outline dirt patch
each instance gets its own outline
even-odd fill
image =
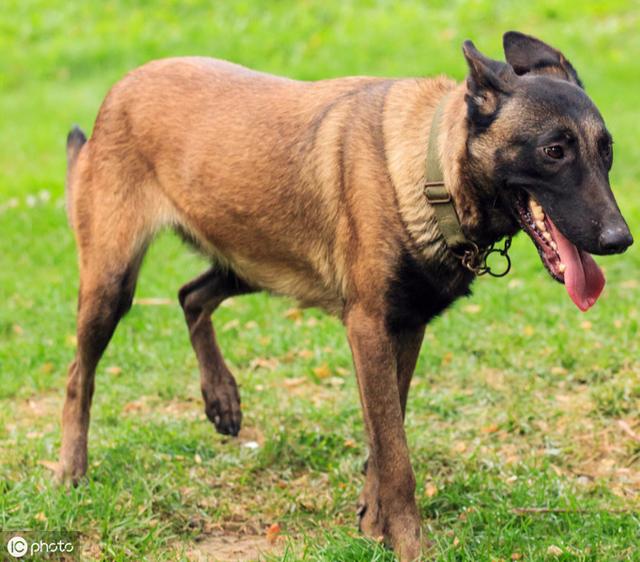
[[[284,550],[283,540],[278,540],[271,544],[264,535],[220,535],[207,537],[190,547],[187,552],[188,560],[195,562],[205,561],[226,562],[250,562],[264,560],[265,555],[281,555]]]

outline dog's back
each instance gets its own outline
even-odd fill
[[[346,117],[356,109],[359,113],[359,126],[381,126],[382,114],[375,109],[367,119],[361,116],[370,109],[362,105],[363,91],[385,88],[391,81],[364,77],[311,82],[301,82],[255,72],[231,63],[203,58],[178,58],[152,62],[134,71],[113,87],[100,109],[91,140],[81,155],[74,181],[83,185],[72,189],[72,221],[79,233],[80,250],[111,245],[115,236],[130,255],[139,253],[156,231],[169,225],[178,229],[204,251],[260,287],[336,311],[340,306],[345,282],[347,231],[353,218],[347,214],[345,186],[353,170],[344,166],[346,151],[355,149],[349,138],[355,125]],[[350,162],[358,159],[352,152]]]

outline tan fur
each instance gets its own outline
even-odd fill
[[[201,369],[202,390],[210,420],[235,432],[241,420],[237,387],[218,349],[210,315],[225,297],[257,290],[292,296],[306,306],[318,306],[343,318],[353,352],[369,439],[370,459],[361,505],[361,527],[372,537],[383,535],[405,561],[418,557],[420,528],[413,492],[415,485],[402,424],[408,389],[425,327],[391,334],[385,322],[386,293],[404,247],[419,261],[434,259],[461,270],[444,243],[423,193],[427,142],[434,109],[449,92],[439,141],[445,176],[457,205],[474,221],[474,209],[467,205],[457,176],[459,161],[465,149],[464,88],[445,78],[392,80],[363,77],[304,83],[262,74],[225,62],[196,58],[155,61],[130,73],[110,91],[99,112],[91,139],[84,145],[70,174],[70,210],[79,250],[81,281],[78,320],[78,355],[70,370],[64,411],[60,477],[76,481],[86,472],[88,423],[95,368],[117,322],[130,306],[140,261],[153,236],[163,228],[174,228],[191,239],[217,266],[181,289],[180,298]]]
[[[357,239],[366,238],[377,256],[389,242],[387,226],[400,237],[409,235],[420,251],[430,252],[441,243],[421,186],[425,172],[426,141],[434,108],[442,95],[454,85],[446,79],[388,81],[363,77],[305,83],[254,73],[231,64],[203,59],[171,59],[151,63],[131,73],[110,92],[98,116],[93,136],[80,154],[71,204],[82,255],[89,237],[95,250],[113,244],[131,253],[162,227],[180,227],[194,236],[204,252],[229,263],[243,278],[257,286],[339,314],[354,288],[348,273]],[[381,128],[381,147],[373,147],[358,128],[361,119]],[[447,113],[443,133],[461,125],[459,108]],[[85,234],[84,223],[104,214],[93,235]],[[347,169],[340,168],[340,151],[349,151],[344,157]],[[121,215],[131,211],[131,221]],[[448,152],[445,136],[442,150]]]

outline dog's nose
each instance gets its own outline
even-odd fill
[[[603,230],[599,237],[599,241],[602,252],[606,254],[619,253],[624,252],[633,242],[633,238],[626,224],[613,227],[608,227]]]

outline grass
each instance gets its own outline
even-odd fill
[[[186,54],[210,55],[306,80],[348,74],[465,76],[460,42],[471,37],[486,54],[500,57],[500,32],[515,28],[550,40],[571,59],[606,119],[616,142],[612,182],[633,232],[638,233],[640,206],[633,192],[640,178],[637,95],[640,88],[638,3],[630,1],[582,2],[579,7],[550,0],[526,3],[490,0],[328,2],[177,2],[7,0],[0,26],[0,146],[0,417],[0,522],[2,529],[72,529],[81,532],[83,558],[170,560],[214,556],[220,538],[261,535],[276,522],[286,543],[272,560],[393,560],[392,554],[355,533],[354,506],[362,481],[363,429],[348,347],[340,323],[314,310],[299,311],[291,301],[260,295],[231,300],[215,316],[221,346],[241,385],[246,427],[239,441],[219,437],[201,411],[196,363],[176,299],[177,288],[207,266],[170,235],[161,236],[145,261],[135,305],[117,332],[99,368],[90,439],[90,475],[87,483],[71,491],[54,487],[45,462],[55,460],[60,439],[59,420],[67,365],[74,354],[74,316],[77,279],[75,248],[63,209],[64,137],[74,121],[89,129],[106,90],[129,69],[155,57]],[[411,394],[407,428],[418,484],[418,498],[432,557],[443,560],[639,560],[640,443],[635,439],[640,393],[638,281],[640,250],[602,260],[608,279],[607,291],[594,310],[583,316],[544,272],[531,243],[519,238],[513,248],[514,272],[502,280],[480,279],[471,298],[461,301],[429,327]],[[145,306],[148,298],[168,299],[169,305]],[[526,511],[546,507],[546,514]]]

